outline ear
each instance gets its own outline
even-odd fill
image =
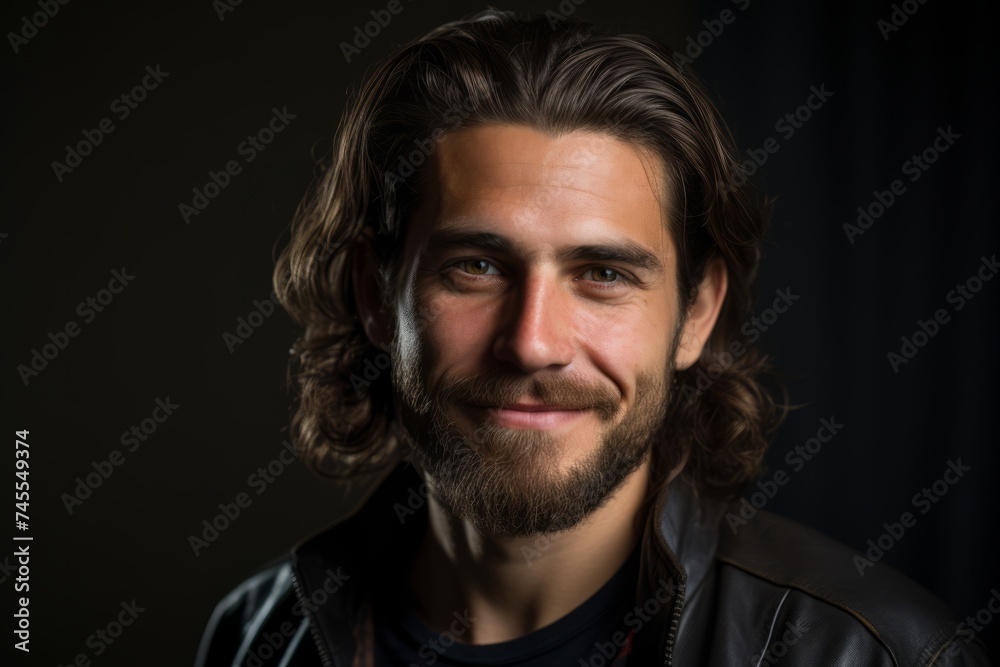
[[[676,355],[676,368],[681,371],[689,368],[698,360],[716,322],[727,292],[728,276],[724,261],[720,258],[715,258],[708,263],[694,303],[690,306],[684,327],[680,334],[681,338]]]
[[[352,282],[354,298],[359,318],[366,335],[375,346],[386,352],[390,351],[391,337],[389,319],[383,307],[382,296],[384,290],[379,269],[378,258],[373,246],[374,232],[366,226],[355,242],[352,254]]]

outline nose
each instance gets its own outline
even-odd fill
[[[517,290],[513,290],[503,311],[504,322],[494,344],[495,358],[513,363],[526,373],[568,365],[573,359],[573,333],[571,312],[573,295],[565,293],[555,276],[544,276],[536,273],[528,275]]]

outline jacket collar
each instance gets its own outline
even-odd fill
[[[403,462],[386,474],[352,512],[296,546],[292,553],[293,579],[299,602],[309,614],[312,632],[326,667],[366,667],[370,665],[371,615],[368,601],[381,593],[397,597],[408,567],[401,567],[413,554],[428,525],[426,485],[410,462]],[[685,598],[694,595],[712,573],[719,524],[727,503],[697,497],[691,485],[681,476],[658,495],[648,515],[643,534],[634,614],[625,621],[634,632],[630,661],[633,665],[672,665],[673,649],[680,628]]]

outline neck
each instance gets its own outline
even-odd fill
[[[429,492],[429,525],[410,569],[409,583],[416,597],[416,615],[432,630],[441,634],[450,627],[457,616],[473,620],[457,640],[469,644],[486,644],[512,640],[557,621],[591,597],[620,569],[642,536],[644,503],[651,479],[649,458],[610,496],[609,501],[571,530],[528,538],[482,534],[467,521],[453,517]]]

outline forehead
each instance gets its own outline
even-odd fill
[[[666,260],[670,247],[664,215],[663,172],[659,159],[623,141],[601,132],[575,131],[553,135],[519,125],[483,125],[451,132],[441,137],[421,175],[418,200],[406,236],[408,257],[432,231],[443,228],[475,228],[502,234],[528,253],[573,242],[583,243],[612,238],[638,243]]]

